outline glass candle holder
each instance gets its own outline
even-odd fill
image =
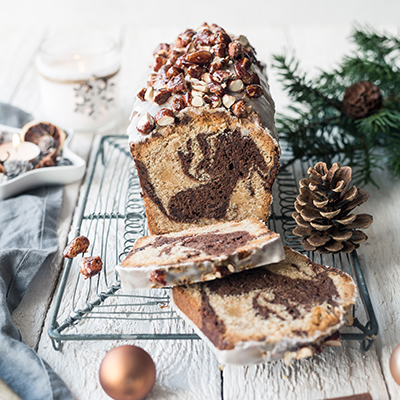
[[[90,35],[60,35],[45,41],[41,47],[36,60],[36,65],[38,73],[43,115],[46,120],[64,128],[70,128],[80,131],[89,131],[104,130],[112,127],[116,122],[118,115],[118,73],[120,69],[120,53],[117,45],[111,38],[101,35],[88,34]]]

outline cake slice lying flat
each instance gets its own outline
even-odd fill
[[[219,223],[204,227],[194,227],[188,230],[164,235],[148,236],[138,239],[125,260],[117,268],[120,277],[123,290],[154,287],[172,286],[205,281],[223,277],[230,274],[281,260],[285,258],[284,249],[279,234],[271,231],[261,222],[254,217],[240,222],[233,222]]]
[[[224,279],[197,284],[176,287],[172,289],[174,308],[192,325],[196,332],[210,344],[220,362],[236,364],[249,364],[283,358],[287,364],[292,359],[308,357],[321,350],[320,346],[334,335],[342,327],[352,321],[350,311],[356,297],[355,285],[350,276],[333,268],[313,263],[306,257],[286,247],[286,260],[277,263],[232,275]]]

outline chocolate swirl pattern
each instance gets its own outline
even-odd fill
[[[274,169],[278,167],[276,164],[270,172],[259,150],[252,139],[241,135],[238,128],[233,132],[226,132],[216,135],[215,140],[217,144],[212,148],[206,134],[199,133],[196,137],[203,157],[196,167],[196,175],[190,172],[191,163],[194,157],[191,138],[186,144],[186,151],[179,150],[178,154],[183,173],[200,184],[192,188],[180,191],[169,200],[167,210],[158,196],[154,186],[150,183],[147,170],[144,164],[137,161],[139,177],[145,192],[159,208],[164,215],[175,222],[197,222],[202,218],[208,218],[221,219],[225,217],[232,193],[240,179],[248,179],[248,190],[250,196],[254,196],[255,192],[250,179],[252,174],[257,173],[261,177],[263,185],[266,191],[270,187]]]

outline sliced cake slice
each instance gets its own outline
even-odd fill
[[[251,218],[240,222],[233,222],[219,223],[204,227],[194,227],[185,231],[162,235],[148,236],[138,239],[126,258],[117,268],[123,290],[172,286],[215,279],[237,272],[282,260],[285,256],[283,246],[279,234],[269,230],[264,223],[255,218]]]
[[[198,334],[209,343],[221,363],[248,364],[274,360],[283,358],[287,364],[292,359],[308,357],[320,351],[323,344],[332,341],[340,328],[353,322],[350,311],[356,299],[356,288],[350,276],[336,269],[316,264],[306,257],[286,247],[286,257],[284,261],[235,274],[220,280],[176,287],[172,288],[173,306],[193,327]]]

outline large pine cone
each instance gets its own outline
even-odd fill
[[[370,197],[367,192],[354,186],[349,189],[353,170],[347,166],[342,167],[336,162],[329,170],[324,162],[318,162],[314,168],[309,168],[308,173],[311,179],[305,178],[300,181],[300,193],[295,202],[295,211],[293,217],[298,225],[294,230],[294,234],[303,238],[301,242],[305,250],[310,251],[316,250],[320,253],[350,252],[359,247],[359,244],[367,240],[367,236],[359,229],[368,227],[373,221],[372,216],[367,214],[349,214],[354,208],[364,203]]]
[[[370,115],[382,106],[382,98],[381,93],[378,87],[370,82],[366,81],[360,81],[350,86],[345,92],[343,100],[343,110],[346,116],[354,120],[364,118]]]

